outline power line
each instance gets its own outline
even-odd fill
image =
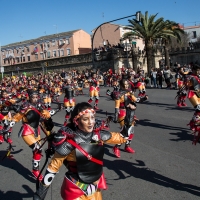
[[[185,22],[181,24],[195,23],[200,22],[200,21],[194,21],[192,22]]]

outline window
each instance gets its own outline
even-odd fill
[[[38,60],[38,54],[36,52],[35,56],[35,60]]]
[[[28,61],[30,61],[30,55],[27,56]]]
[[[22,57],[23,61],[24,63],[25,61],[25,56]]]
[[[63,45],[63,40],[61,38],[59,41],[59,45]]]
[[[44,57],[43,53],[40,53],[40,58],[43,59]]]
[[[53,53],[53,57],[56,57],[56,50],[54,50]]]
[[[193,39],[197,38],[196,31],[192,31],[193,37]]]
[[[41,49],[43,50],[43,44],[44,43],[40,44]]]
[[[71,50],[69,49],[67,49],[67,56],[70,56],[71,54]]]
[[[29,51],[30,53],[30,50],[28,46],[26,48],[28,53]]]
[[[17,62],[18,64],[20,60],[19,61],[19,57],[16,58]]]
[[[60,56],[64,56],[64,50],[62,48],[60,51]]]
[[[47,58],[50,58],[51,56],[51,52],[49,50],[47,53]]]
[[[22,49],[21,52],[22,55],[24,55],[24,49]]]
[[[4,64],[6,64],[6,60],[4,59],[3,58]]]
[[[66,44],[70,44],[68,37],[66,40]]]

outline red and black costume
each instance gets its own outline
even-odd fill
[[[139,70],[138,72],[134,77],[135,88],[137,88],[139,90],[138,97],[144,97],[146,95],[146,91],[145,82],[144,83],[145,78],[143,74],[142,75],[142,70]]]
[[[89,133],[84,132],[77,128],[73,130],[68,127],[61,128],[55,136],[53,142],[56,152],[49,165],[42,181],[40,184],[34,197],[34,200],[41,200],[45,199],[47,191],[60,167],[64,164],[68,170],[65,175],[61,189],[61,195],[64,200],[68,200],[83,199],[87,200],[91,199],[102,200],[101,189],[107,189],[106,183],[103,172],[104,143],[113,144],[122,143],[127,140],[118,133],[112,133],[101,129],[102,125],[102,121],[97,121],[96,126],[93,132]]]
[[[108,89],[106,93],[106,94],[112,98],[114,101],[117,95],[118,96],[119,91],[120,89],[119,82],[117,80],[113,80],[113,91],[112,92]]]
[[[90,103],[90,105],[95,98],[95,100],[94,109],[98,109],[97,104],[98,106],[99,98],[99,90],[100,92],[99,85],[99,81],[96,77],[96,75],[97,74],[93,73],[91,79],[89,79],[90,86],[89,89],[90,100],[89,98],[88,103]]]
[[[7,97],[1,97],[0,102],[0,114],[1,112],[0,120],[2,123],[2,125],[0,127],[0,143],[3,143],[5,138],[7,142],[11,144],[13,142],[11,138],[12,128],[13,127],[15,123],[14,123],[12,115],[10,111],[17,111],[17,108],[15,104],[20,102],[22,100],[18,98],[12,98],[7,95]],[[7,92],[3,91],[2,90],[2,94],[5,93],[7,94]]]
[[[187,90],[186,90],[187,88],[185,84],[186,84],[185,82],[185,78],[187,81],[186,75],[187,77],[188,72],[184,72],[183,69],[183,67],[181,67],[178,69],[177,78],[176,76],[177,86],[179,90],[177,93],[177,106],[180,107],[185,106],[183,107],[187,106],[185,102],[185,101],[187,97]]]
[[[192,119],[189,124],[190,128],[194,133],[194,139],[193,143],[196,144],[200,139],[200,77],[199,79],[200,71],[200,66],[198,65],[194,65],[191,74],[187,76],[187,80],[186,84],[188,89],[188,98],[191,103],[195,109],[195,112],[192,118]]]
[[[66,126],[68,123],[70,116],[70,115],[73,110],[75,106],[76,102],[74,96],[75,98],[75,93],[73,84],[71,83],[69,84],[67,84],[63,86],[63,89],[65,94],[64,101],[64,105],[66,113],[65,118],[64,126]]]
[[[31,103],[31,101],[27,101],[18,107],[17,114],[13,115],[13,120],[18,123],[21,119],[22,121],[22,126],[19,132],[19,136],[21,136],[26,144],[31,148],[33,152],[32,165],[32,173],[35,178],[36,178],[40,175],[39,166],[42,154],[42,150],[40,146],[40,135],[41,131],[40,124],[42,128],[46,135],[48,135],[53,127],[53,123],[51,117],[51,115],[55,114],[57,112],[53,110],[51,111],[46,110],[44,105],[39,101],[36,102],[38,103]],[[38,93],[34,91],[29,91],[29,98],[31,99],[33,95],[37,95]],[[42,180],[42,176],[38,178]]]
[[[51,95],[50,89],[50,85],[48,81],[48,80],[45,79],[42,85],[41,83],[39,86],[39,92],[41,95],[41,99],[43,99],[44,104],[46,108],[46,109],[51,110],[51,98],[50,93]]]
[[[125,145],[125,151],[129,153],[133,153],[135,152],[130,146],[132,140],[134,136],[134,133],[135,117],[136,103],[145,101],[149,97],[145,96],[144,96],[136,98],[132,92],[132,91],[121,88],[118,94],[115,98],[115,117],[114,121],[120,124],[122,130],[121,133],[127,137],[128,137],[128,139]],[[115,156],[119,158],[120,156],[120,149],[121,144],[119,142],[113,149]],[[133,109],[129,108],[130,104],[134,106],[135,108]]]

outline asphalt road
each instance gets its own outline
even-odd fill
[[[126,199],[143,200],[199,200],[200,198],[200,144],[192,145],[193,136],[187,125],[193,114],[194,110],[187,100],[188,107],[180,108],[176,108],[176,90],[171,90],[151,88],[147,88],[147,94],[150,96],[148,101],[137,106],[136,115],[139,120],[135,128],[135,136],[131,145],[135,150],[136,154],[129,154],[123,151],[124,145],[121,146],[121,158],[119,159],[113,156],[112,150],[112,146],[105,145],[104,171],[108,186],[108,190],[103,191],[103,199],[108,200],[122,200]],[[20,122],[14,127],[13,138],[15,147],[13,153],[14,159],[9,159],[1,160],[6,151],[7,146],[6,142],[0,146],[0,200],[27,200],[31,199],[35,190],[35,181],[31,176],[31,160],[32,156],[31,149],[17,135],[20,128]],[[97,117],[104,119],[107,114],[114,114],[114,103],[106,94],[106,88],[101,88],[101,96],[99,106],[100,110],[97,113]],[[51,200],[61,200],[60,187],[62,183],[64,174],[66,170],[64,165],[55,178],[48,192],[46,199]],[[65,112],[64,110],[53,117],[55,124],[55,129],[57,129],[63,124]],[[77,102],[88,101],[88,89],[84,89],[85,94],[77,97]],[[111,131],[119,131],[119,125],[111,123]],[[45,158],[45,153],[41,163],[43,165]]]

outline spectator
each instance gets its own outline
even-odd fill
[[[64,80],[66,75],[66,74],[64,70],[63,69],[60,75]]]
[[[156,80],[157,73],[156,68],[153,68],[153,71],[151,72],[152,74],[153,86],[156,87],[157,87]]]
[[[153,87],[153,76],[152,71],[153,73],[153,68],[151,68],[150,75],[149,74],[150,82],[151,87]]]
[[[166,88],[169,89],[171,89],[171,84],[170,80],[171,72],[169,67],[167,66],[166,66],[163,72],[164,74],[165,82],[167,86]]]
[[[178,67],[178,63],[176,62],[175,61],[174,68],[175,73],[176,72]]]
[[[157,80],[158,88],[161,88],[162,90],[162,88],[163,74],[160,68],[157,70]]]

